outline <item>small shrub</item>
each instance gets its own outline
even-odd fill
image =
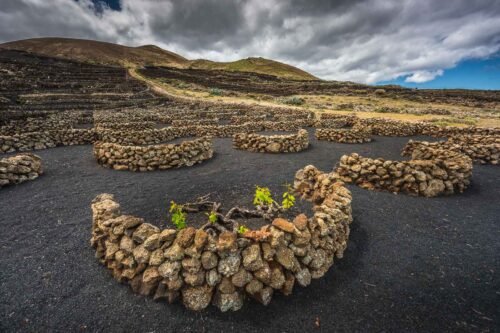
[[[272,198],[271,192],[270,192],[269,188],[256,186],[255,196],[254,197],[253,204],[256,206],[267,206],[271,205],[274,201]]]
[[[223,91],[221,89],[217,88],[211,88],[209,91],[210,96],[221,96],[223,95]]]
[[[290,185],[288,185],[286,186],[287,190],[283,193],[283,197],[282,206],[284,209],[289,209],[294,206],[296,200],[295,196],[291,193],[292,191]]]
[[[169,211],[171,214],[171,220],[175,227],[179,230],[183,229],[187,226],[186,221],[186,214],[183,210],[183,206],[175,203],[174,201],[171,201],[171,203]]]
[[[246,226],[242,225],[240,225],[237,230],[238,234],[243,234],[249,230]]]
[[[213,211],[209,212],[211,213],[207,213],[208,219],[210,223],[214,224],[217,220],[218,218],[215,212]]]
[[[281,102],[288,105],[302,105],[306,102],[305,101],[303,98],[296,96],[293,96],[289,97],[281,99]]]

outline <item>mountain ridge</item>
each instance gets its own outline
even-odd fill
[[[176,53],[161,48],[155,45],[145,45],[134,47],[112,43],[93,40],[53,37],[44,37],[7,42],[0,45],[0,49],[18,50],[40,55],[97,64],[129,67],[160,66],[214,70],[239,71],[273,75],[282,78],[298,80],[319,80],[309,73],[291,65],[273,60],[259,57],[252,57],[231,62],[219,62],[202,59],[190,60]]]

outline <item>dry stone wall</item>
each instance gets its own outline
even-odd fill
[[[361,156],[355,153],[341,157],[339,165],[336,170],[342,180],[348,183],[353,183],[363,188],[371,190],[383,190],[395,193],[402,192],[412,195],[430,197],[446,194],[462,193],[470,183],[472,172],[472,161],[469,157],[459,153],[447,150],[424,147],[419,147],[412,152],[412,159],[408,161],[393,161],[380,158],[374,159]]]
[[[300,129],[297,134],[283,135],[264,135],[253,133],[239,133],[233,136],[233,147],[237,149],[246,150],[253,152],[282,153],[298,152],[307,149],[309,145],[309,136],[307,131],[303,129]]]
[[[179,144],[168,144],[141,146],[130,146],[106,142],[96,142],[94,145],[94,156],[100,165],[117,170],[142,171],[163,170],[185,166],[191,166],[213,157],[213,147],[210,137],[203,137],[197,139],[183,142]]]
[[[435,142],[417,141],[409,140],[403,150],[403,155],[410,155],[415,149],[424,148],[434,148],[452,151],[466,155],[470,157],[475,163],[498,165],[500,157],[500,138],[492,136],[474,136],[451,137],[448,141]]]
[[[30,180],[34,180],[43,174],[42,160],[39,156],[29,153],[21,154],[6,158],[0,159],[0,188],[9,185],[18,184]]]
[[[319,140],[324,140],[341,143],[364,143],[372,141],[371,136],[371,130],[368,128],[356,128],[348,129],[324,128],[316,129],[316,138]]]
[[[92,203],[93,220],[91,244],[96,250],[96,258],[111,271],[116,280],[129,284],[134,292],[173,302],[179,298],[191,310],[202,310],[212,303],[222,311],[239,310],[247,298],[252,298],[265,305],[269,304],[274,293],[278,291],[290,296],[295,285],[308,286],[312,280],[322,277],[332,265],[335,257],[342,258],[349,236],[349,225],[352,221],[351,195],[334,173],[328,174],[322,173],[312,166],[308,166],[296,173],[294,188],[307,200],[312,200],[314,207],[314,216],[309,218],[303,214],[298,215],[291,221],[278,217],[269,225],[240,234],[225,231],[215,234],[190,227],[181,230],[167,229],[161,230],[140,218],[122,214],[119,205],[110,194],[102,194],[96,197]]]
[[[44,149],[59,146],[91,144],[95,141],[95,131],[92,129],[64,129],[62,130],[52,130],[48,131],[17,134],[10,136],[0,136],[0,153],[8,153],[18,151],[24,151]]]

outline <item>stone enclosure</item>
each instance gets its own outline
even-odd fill
[[[352,129],[336,128],[320,128],[316,129],[315,135],[318,140],[325,140],[340,143],[366,143],[372,141],[370,128],[365,128],[353,127]]]
[[[348,183],[353,183],[365,189],[389,191],[395,193],[401,192],[417,196],[433,197],[444,194],[462,193],[470,183],[472,172],[472,161],[469,157],[462,154],[446,150],[420,146],[413,149],[410,161],[395,161],[385,160],[381,158],[375,159],[363,157],[355,153],[342,156],[336,171],[342,180]]]
[[[280,153],[285,153],[298,152],[308,148],[309,144],[308,132],[304,129],[300,129],[297,134],[281,135],[265,135],[254,133],[238,133],[233,136],[233,147],[237,149],[250,151],[253,152]]]
[[[265,305],[271,301],[274,291],[290,296],[295,285],[308,286],[312,279],[321,278],[333,263],[335,257],[342,258],[349,236],[349,225],[352,221],[351,195],[334,173],[322,173],[311,165],[297,172],[293,188],[306,199],[312,201],[314,208],[314,216],[310,217],[300,214],[291,221],[278,217],[259,230],[250,230],[241,234],[230,230],[214,232],[219,229],[189,227],[180,230],[170,229],[161,230],[140,218],[122,214],[119,205],[110,194],[102,194],[96,197],[92,203],[93,220],[91,244],[96,250],[96,258],[109,269],[118,281],[129,284],[134,291],[142,295],[150,295],[157,299],[167,299],[170,303],[180,298],[185,306],[192,310],[202,310],[212,303],[222,311],[237,310],[242,307],[245,299],[250,297]]]
[[[94,145],[94,156],[98,163],[105,167],[112,168],[116,170],[143,171],[163,170],[185,166],[191,166],[213,157],[213,146],[210,137],[203,137],[192,140],[188,140],[178,144],[165,144],[142,146],[132,146],[106,142],[96,142]]]
[[[18,184],[30,180],[34,180],[43,174],[42,160],[39,156],[29,153],[23,153],[7,158],[0,159],[0,188],[9,185]]]

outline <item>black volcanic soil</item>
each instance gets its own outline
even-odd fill
[[[250,301],[237,313],[221,313],[213,306],[200,313],[189,312],[180,304],[168,304],[133,294],[130,288],[115,281],[105,267],[98,263],[89,244],[91,223],[90,201],[100,192],[114,193],[125,213],[140,216],[162,227],[166,226],[167,205],[170,200],[187,201],[209,192],[215,192],[228,205],[251,200],[254,184],[268,186],[277,193],[283,183],[292,181],[296,170],[311,163],[324,170],[330,170],[342,154],[354,151],[369,156],[396,159],[408,138],[377,137],[375,142],[358,145],[338,144],[314,140],[311,135],[311,149],[295,154],[259,154],[231,149],[231,139],[215,139],[215,158],[191,168],[143,173],[120,172],[102,168],[93,159],[91,146],[62,147],[35,152],[43,158],[46,174],[35,181],[0,189],[0,332],[247,332],[418,331],[498,331],[500,327],[500,287],[499,196],[500,171],[496,166],[475,166],[472,185],[464,194],[430,199],[368,191],[352,186],[354,219],[347,251],[323,278],[315,281],[307,288],[296,287],[292,296],[286,297],[277,293],[268,307]]]

